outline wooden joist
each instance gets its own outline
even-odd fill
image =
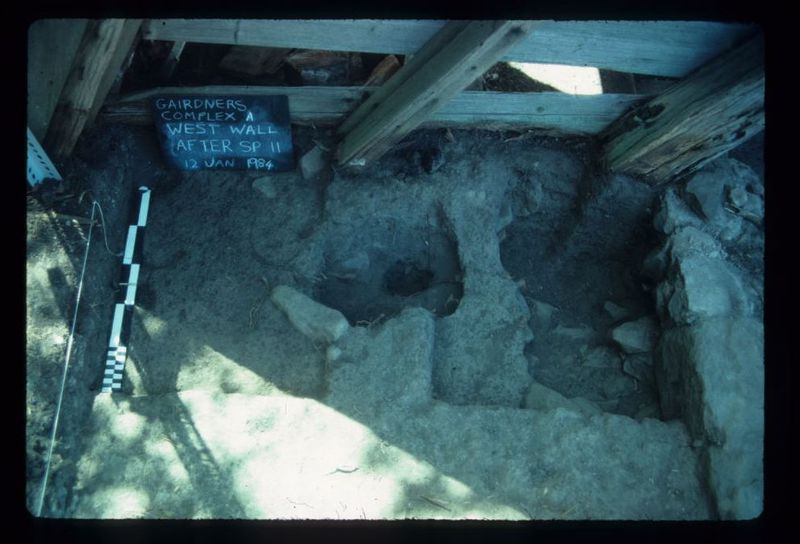
[[[635,108],[610,126],[602,136],[606,166],[611,170],[641,176],[654,183],[661,183],[690,174],[710,161],[740,144],[764,128],[764,61],[763,38],[760,34],[719,57],[686,78],[675,84],[658,96]]]
[[[44,147],[56,157],[63,157],[71,153],[84,127],[92,121],[102,105],[133,43],[142,20],[111,19],[89,20],[69,74],[61,93],[58,104],[49,126]]]
[[[537,93],[512,93],[465,91],[456,96],[423,123],[425,127],[479,128],[492,129],[541,128],[568,134],[596,134],[633,106],[648,98],[643,95],[627,95],[609,94],[589,96],[576,96],[553,92]],[[342,122],[367,93],[373,93],[378,88],[342,87],[273,87],[251,86],[208,86],[204,87],[174,87],[158,88],[124,97],[118,101],[106,105],[100,113],[100,120],[111,123],[152,124],[152,118],[147,100],[154,96],[164,94],[207,95],[263,95],[284,94],[288,96],[292,123],[299,125],[334,126]]]
[[[511,49],[501,60],[586,66],[626,72],[669,77],[682,77],[755,31],[750,25],[699,21],[542,21],[537,30]],[[148,39],[272,47],[299,48],[404,55],[414,54],[445,25],[445,20],[275,20],[195,19],[155,19],[146,21],[143,26],[143,38]]]
[[[428,116],[439,109],[487,70],[504,54],[529,33],[536,23],[525,21],[456,21],[447,24],[417,52],[408,64],[403,67],[351,115],[356,121],[345,121],[338,133],[341,139],[337,148],[337,160],[341,164],[374,160],[381,156],[388,148],[426,120]]]

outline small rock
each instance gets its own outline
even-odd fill
[[[349,324],[346,318],[338,311],[323,305],[290,287],[282,285],[275,287],[270,298],[276,306],[285,313],[292,324],[297,330],[312,340],[330,343],[336,341],[349,330]]]
[[[524,408],[545,411],[552,411],[560,408],[590,416],[601,413],[601,410],[592,402],[579,397],[574,399],[570,399],[565,397],[556,391],[534,381],[530,387],[525,399]]]
[[[647,316],[637,320],[625,323],[615,328],[612,332],[612,337],[626,353],[639,353],[651,351],[654,347],[658,336],[658,325],[652,317]]]
[[[591,339],[596,335],[592,328],[587,326],[573,327],[565,327],[559,324],[553,331],[555,334],[574,340],[579,340],[586,341]]]
[[[252,188],[260,192],[269,199],[273,199],[277,197],[277,191],[273,177],[266,176],[264,177],[260,177],[254,180],[252,184]]]
[[[544,198],[544,193],[542,184],[540,180],[535,178],[527,181],[524,197],[525,208],[529,214],[536,212],[539,208]]]
[[[652,356],[648,353],[641,353],[639,354],[630,354],[626,356],[623,361],[623,372],[649,387],[654,387],[654,373],[652,363]]]
[[[580,359],[583,366],[593,368],[607,368],[620,369],[620,355],[614,350],[605,346],[599,346],[591,349],[585,347],[581,349]]]
[[[633,418],[639,421],[646,418],[659,419],[660,415],[659,407],[657,403],[642,404]]]
[[[725,183],[725,178],[717,173],[715,168],[710,170],[701,170],[690,179],[685,188],[689,200],[694,203],[708,221],[714,222],[721,217],[724,212],[723,207],[723,194]]]
[[[758,224],[763,220],[764,214],[764,204],[762,196],[749,192],[742,187],[738,186],[731,189],[729,193],[729,201],[735,208],[742,217]]]
[[[525,399],[525,408],[546,411],[553,410],[560,407],[565,408],[571,408],[571,403],[568,399],[556,391],[536,382],[532,382]]]
[[[635,384],[631,378],[623,374],[617,374],[611,376],[604,380],[601,386],[601,393],[608,399],[617,399],[628,395],[635,391]]]
[[[585,416],[589,416],[602,414],[603,411],[601,409],[597,404],[585,398],[581,397],[575,397],[570,399],[581,411]]]
[[[684,258],[680,262],[674,275],[671,279],[660,284],[657,290],[657,306],[663,317],[668,316],[675,324],[690,324],[702,318],[729,316],[747,316],[752,314],[754,293],[744,285],[740,277],[729,264],[720,259],[698,257]]]
[[[423,170],[428,174],[438,171],[443,166],[445,162],[443,154],[438,147],[434,147],[420,151],[419,158]]]
[[[501,203],[497,225],[497,229],[498,233],[502,232],[513,220],[513,210],[511,202],[507,199]]]
[[[673,189],[668,189],[661,198],[661,204],[659,210],[655,215],[653,219],[653,225],[656,230],[667,235],[671,234],[678,228],[690,225],[700,226],[702,222],[700,219],[680,198]]]
[[[691,226],[687,226],[676,231],[670,239],[669,244],[671,259],[672,264],[677,263],[683,259],[690,257],[697,256],[716,258],[723,257],[724,253],[718,242],[712,236],[701,230]]]
[[[331,274],[335,276],[344,275],[355,275],[368,269],[370,265],[370,259],[366,252],[360,251],[351,256],[336,263]]]
[[[313,180],[322,176],[329,168],[330,164],[327,152],[318,145],[316,145],[302,157],[299,162],[301,173],[304,179],[309,180]]]
[[[623,307],[618,305],[611,301],[605,301],[603,308],[615,321],[619,321],[631,317],[631,312],[627,309]]]
[[[556,309],[554,306],[543,302],[531,299],[528,299],[535,322],[536,326],[542,330],[546,330],[549,328],[553,314]]]
[[[641,272],[644,277],[652,281],[660,281],[666,273],[669,262],[669,244],[667,243],[649,253],[645,258],[642,264]]]
[[[342,354],[342,350],[336,346],[332,345],[327,348],[326,353],[326,359],[328,363],[332,363],[336,361],[340,358]]]

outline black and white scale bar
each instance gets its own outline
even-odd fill
[[[128,230],[122,262],[121,280],[120,285],[126,288],[118,292],[114,311],[101,392],[108,393],[121,390],[124,367],[126,361],[130,334],[130,324],[132,316],[140,270],[142,242],[148,214],[151,190],[147,187],[143,186],[138,189],[140,197],[138,213],[132,217]]]

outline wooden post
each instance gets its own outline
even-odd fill
[[[704,66],[669,88],[660,95],[627,113],[609,127],[599,138],[604,148],[605,164],[609,170],[641,176],[653,183],[661,183],[690,174],[708,162],[742,143],[764,128],[764,77],[763,37],[758,34]]]
[[[370,96],[341,126],[337,133],[341,139],[337,152],[339,164],[348,164],[353,160],[361,162],[378,158],[394,143],[414,129],[487,70],[512,47],[527,36],[529,32],[537,23],[530,21],[455,21],[447,24],[404,66],[377,91]]]
[[[168,81],[171,77],[180,59],[182,53],[185,46],[186,42],[182,41],[175,41],[172,45],[168,54],[168,55],[160,69],[160,77],[162,81]]]
[[[91,123],[102,105],[135,39],[141,20],[107,19],[89,21],[69,75],[62,91],[58,105],[51,121],[45,141],[45,147],[56,157],[64,157],[71,153],[77,140],[85,126]]]

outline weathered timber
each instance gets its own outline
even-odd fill
[[[71,153],[77,140],[85,126],[93,120],[95,114],[100,108],[131,46],[141,21],[120,19],[107,19],[103,20],[89,20],[68,77],[60,96],[58,104],[51,120],[45,140],[45,147],[56,157],[63,157]]]
[[[336,151],[339,164],[346,164],[353,160],[366,161],[377,159],[394,143],[401,139],[460,92],[496,62],[502,55],[529,33],[537,23],[525,21],[473,21],[449,23],[420,50],[387,84],[392,87],[391,94],[383,95],[377,103],[371,103],[372,96],[352,114],[360,119],[343,136]],[[392,84],[396,78],[400,83]]]
[[[167,81],[171,78],[173,73],[179,62],[186,44],[184,41],[177,41],[173,43],[167,56],[159,70],[159,75],[162,81]],[[221,63],[219,67],[223,68],[223,63]]]
[[[764,62],[763,37],[758,35],[719,57],[669,88],[662,94],[633,109],[611,125],[601,136],[606,164],[610,170],[641,176],[653,183],[661,183],[690,174],[708,162],[742,143],[764,128]]]
[[[27,90],[28,94],[27,109],[28,126],[39,141],[44,141],[52,115],[55,110],[63,87],[69,75],[70,68],[79,46],[88,21],[84,19],[42,19],[33,22],[28,30]]]
[[[438,127],[498,129],[533,128],[549,129],[567,134],[596,134],[633,106],[648,98],[643,95],[620,95],[612,94],[577,96],[554,92],[532,93],[512,93],[463,91],[423,122],[424,127]],[[158,88],[130,95],[108,104],[100,113],[102,121],[145,125],[153,123],[147,99],[155,95],[181,93],[196,95],[253,95],[288,94],[292,123],[302,125],[332,126],[341,123],[345,117],[363,97],[366,91],[374,92],[378,88],[340,87],[273,87],[251,86],[207,86],[209,87]]]
[[[132,61],[138,34],[142,23],[142,19],[123,19],[122,27],[118,40],[110,51],[111,55],[104,73],[98,85],[94,100],[91,107],[88,123],[93,121],[109,94],[112,88],[119,87],[115,84],[121,81],[124,72]]]
[[[466,21],[455,21],[445,26],[428,41],[426,45],[410,58],[406,59],[404,66],[386,83],[369,94],[367,100],[348,116],[346,120],[338,127],[337,134],[343,135],[349,132],[360,123],[382,103],[395,92],[414,74],[428,62],[443,48],[455,38],[468,25]]]
[[[364,85],[365,87],[383,85],[401,66],[400,62],[395,55],[388,55],[379,63],[374,68],[367,79]]]
[[[755,31],[750,25],[701,21],[543,21],[536,31],[510,50],[501,60],[597,67],[617,71],[669,77],[682,77]],[[414,54],[445,25],[445,20],[306,20],[164,19],[146,21],[143,30],[145,39],[180,40],[194,42],[345,51],[403,55]]]

